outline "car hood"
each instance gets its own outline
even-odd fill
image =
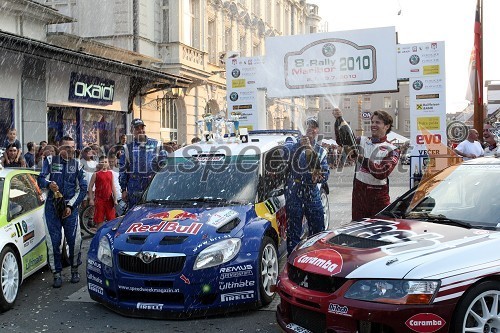
[[[184,208],[151,207],[146,205],[141,205],[135,207],[124,216],[114,235],[113,246],[116,250],[128,251],[177,252],[189,254],[197,252],[209,244],[234,236],[243,228],[244,222],[252,219],[256,215],[252,205],[221,207]]]
[[[473,269],[482,265],[500,264],[498,254],[491,250],[500,246],[500,232],[465,228],[422,221],[389,219],[368,219],[358,222],[352,222],[338,229],[324,232],[310,238],[299,245],[289,258],[288,262],[298,268],[316,274],[349,278],[419,278],[438,279],[453,272]]]

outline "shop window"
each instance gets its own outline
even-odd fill
[[[81,141],[82,145],[94,144],[102,148],[106,152],[119,141],[120,135],[125,134],[125,129],[124,112],[98,110],[82,109],[81,112]]]
[[[176,104],[176,99],[166,98],[162,100],[161,115],[161,130],[169,132],[169,139],[172,141],[177,141],[178,125],[178,110]]]
[[[13,120],[14,100],[10,99],[0,98],[0,142],[3,144],[7,136],[7,133],[10,128],[12,128],[14,123]]]
[[[106,152],[119,141],[120,135],[125,134],[125,113],[123,112],[81,108],[68,108],[50,107],[48,114],[48,144],[57,144],[63,136],[71,136],[75,141],[80,149],[85,145],[94,144],[99,146]]]

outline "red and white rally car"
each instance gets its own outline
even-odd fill
[[[500,332],[500,158],[482,158],[447,168],[404,195],[372,219],[352,222],[338,229],[317,234],[297,245],[278,280],[277,287],[281,299],[276,318],[282,329],[288,332],[386,333],[419,332]]]

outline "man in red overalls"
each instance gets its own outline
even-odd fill
[[[389,188],[388,177],[398,163],[399,157],[399,149],[387,141],[387,134],[392,130],[393,118],[385,111],[379,110],[374,112],[371,118],[371,137],[362,136],[357,138],[358,152],[356,159],[356,169],[353,186],[352,199],[352,220],[357,220],[374,215],[390,204]],[[343,116],[340,111],[333,115]]]

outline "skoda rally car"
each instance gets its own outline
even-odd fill
[[[89,248],[87,266],[88,289],[91,298],[122,314],[133,316],[164,318],[183,318],[196,315],[202,315],[267,304],[273,299],[278,273],[278,253],[286,252],[285,236],[286,220],[284,205],[284,188],[287,163],[282,159],[284,142],[297,140],[297,132],[282,132],[273,134],[251,134],[247,143],[202,143],[188,146],[175,152],[173,157],[168,158],[162,170],[153,179],[141,202],[122,217],[108,223],[97,232]]]
[[[45,241],[45,229],[43,217],[44,197],[36,182],[37,172],[32,170],[0,168],[0,198],[1,202],[0,209],[0,313],[12,308],[19,293],[21,283],[29,276],[43,268],[47,263],[47,249]],[[67,250],[62,252],[67,255]]]
[[[277,287],[281,300],[277,313],[277,321],[286,332],[395,333],[410,332],[500,332],[500,160],[496,158],[482,158],[447,168],[404,195],[372,219],[352,222],[336,230],[321,233],[298,244],[278,280]]]

